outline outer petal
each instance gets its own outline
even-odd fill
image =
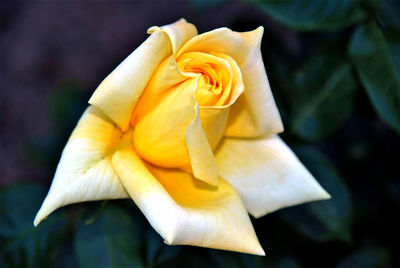
[[[242,72],[245,89],[244,93],[240,96],[236,103],[232,106],[227,128],[226,135],[240,137],[258,137],[281,132],[283,128],[279,113],[272,94],[264,67],[261,54],[260,47],[263,32],[263,28],[259,27],[255,31],[240,33],[234,32],[227,28],[222,28],[199,35],[188,41],[178,52],[178,56],[188,51],[213,52],[218,52],[227,54],[236,60]]]
[[[234,186],[242,198],[249,213],[255,217],[259,217],[284,207],[291,206],[311,201],[325,199],[329,199],[330,195],[324,190],[301,163],[295,155],[285,143],[277,136],[272,136],[268,138],[255,140],[224,138],[221,143],[216,153],[216,157],[219,173],[221,176]]]
[[[130,132],[123,136],[118,127],[101,112],[96,108],[92,106],[86,110],[72,134],[63,152],[54,177],[50,190],[39,211],[34,221],[35,226],[38,224],[52,212],[58,208],[70,204],[80,202],[96,200],[126,198],[128,196],[120,182],[111,164],[111,157],[115,149],[131,145]]]
[[[124,130],[128,127],[132,112],[138,100],[155,69],[162,60],[171,53],[171,47],[167,35],[163,32],[159,30],[152,33],[150,37],[121,63],[99,86],[88,102],[101,110],[115,122]]]
[[[195,179],[190,175],[181,171],[173,170],[168,170],[147,166],[140,159],[133,150],[124,150],[116,153],[113,158],[113,165],[129,194],[155,229],[165,240],[169,244],[184,244],[208,247],[264,255],[263,251],[258,241],[248,216],[238,196],[233,188],[221,179],[218,188],[212,187]]]
[[[99,86],[88,102],[101,110],[115,122],[125,131],[129,124],[132,112],[137,102],[154,71],[162,60],[167,56],[172,54],[172,50],[179,48],[185,42],[198,32],[193,25],[188,23],[184,20],[181,20],[176,23],[161,27],[153,27],[149,29],[150,37],[121,63]]]

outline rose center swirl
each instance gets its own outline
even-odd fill
[[[226,55],[221,53],[188,52],[181,55],[177,60],[178,66],[183,72],[201,74],[197,85],[196,98],[200,106],[221,106],[226,105],[230,101],[233,79],[233,75],[231,66],[233,59]]]

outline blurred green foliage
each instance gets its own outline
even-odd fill
[[[262,244],[266,247],[267,258],[193,247],[166,246],[131,201],[95,202],[66,207],[53,214],[37,228],[33,228],[32,221],[47,191],[45,187],[32,183],[20,183],[3,187],[0,192],[0,267],[250,267],[387,267],[399,265],[395,255],[395,231],[398,226],[394,215],[399,212],[400,183],[395,169],[396,161],[392,158],[398,150],[391,145],[399,145],[398,135],[385,128],[384,122],[395,131],[400,132],[400,3],[395,0],[280,0],[247,0],[244,4],[254,6],[263,14],[282,26],[285,32],[295,35],[300,53],[288,48],[279,36],[266,30],[262,50],[272,88],[286,127],[283,137],[318,180],[332,194],[332,199],[284,209],[253,222]],[[65,82],[55,87],[49,99],[49,114],[53,124],[52,132],[31,138],[26,142],[25,153],[32,162],[45,169],[54,169],[70,133],[87,105],[88,92],[77,83]],[[228,0],[208,1],[190,0],[191,7],[198,13],[230,4]],[[230,26],[237,30],[244,30],[257,25],[258,21],[247,17],[238,19]],[[369,101],[377,113],[370,113]]]
[[[66,216],[62,211],[57,213],[42,226],[34,229],[33,222],[37,208],[40,206],[47,192],[46,187],[31,183],[20,183],[0,190],[0,224],[1,260],[11,267],[52,267],[60,251],[60,246],[65,241],[66,235],[67,220]]]
[[[349,47],[349,54],[356,68],[360,78],[375,108],[379,114],[387,123],[400,132],[400,77],[398,72],[396,72],[394,61],[395,60],[390,51],[386,40],[382,32],[376,24],[372,22],[367,24],[359,26],[353,34]],[[396,51],[396,44],[393,44]],[[390,39],[391,43],[395,40]]]
[[[306,62],[299,71],[295,72],[290,89],[292,96],[288,99],[293,117],[291,121],[290,130],[306,140],[322,140],[337,130],[349,116],[352,110],[354,93],[357,87],[352,71],[352,67],[343,53],[343,51],[337,49],[338,44],[334,43],[328,43],[317,49],[311,57]],[[341,109],[337,109],[339,105]]]
[[[331,163],[323,154],[313,147],[304,145],[300,146],[293,146],[293,149],[302,161],[309,169],[312,174],[317,178],[321,184],[330,194],[332,198],[328,200],[310,203],[303,205],[296,209],[289,210],[285,210],[281,212],[282,219],[290,224],[303,235],[313,240],[323,242],[333,240],[339,240],[347,243],[351,242],[352,204],[350,198],[350,194],[345,182],[341,178]]]
[[[105,206],[100,208],[99,215],[95,215],[96,218],[84,220],[84,217],[79,221],[75,236],[75,247],[76,255],[81,265],[87,267],[99,267],[103,266],[112,267],[142,267],[142,262],[140,254],[141,250],[141,245],[139,242],[139,231],[136,226],[134,218],[123,209],[113,205]]]
[[[296,0],[248,0],[248,2],[260,7],[264,12],[281,23],[286,25],[291,28],[297,30],[313,31],[320,30],[337,30],[361,21],[365,18],[366,14],[365,10],[359,7],[361,1],[343,0],[326,0],[322,1],[316,0],[304,0],[300,1]]]

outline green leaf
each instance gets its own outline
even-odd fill
[[[335,267],[336,268],[359,267],[367,268],[371,268],[382,267],[380,268],[388,267],[392,267],[390,264],[390,256],[389,252],[379,248],[367,248],[358,251],[352,255],[347,257],[338,263]]]
[[[46,189],[39,185],[31,183],[21,183],[9,186],[0,190],[0,225],[1,257],[9,266],[16,267],[53,267],[60,248],[65,238],[64,235],[66,230],[67,222],[66,218],[62,212],[57,212],[53,214],[51,218],[43,222],[36,229],[33,225],[33,220],[36,213],[39,208],[46,193]]]
[[[378,2],[376,2],[375,10],[377,19],[379,23],[379,25],[385,29],[395,29],[400,30],[400,2],[397,0],[381,0]]]
[[[397,77],[398,79],[400,76],[400,28],[399,31],[393,30],[387,30],[383,32],[391,55],[393,59],[395,69]]]
[[[352,207],[349,190],[346,185],[332,165],[321,152],[310,146],[294,146],[293,149],[305,165],[320,183],[332,196],[331,200],[319,201],[305,204],[298,207],[286,209],[280,212],[282,219],[291,225],[295,229],[305,236],[316,241],[330,241],[334,240],[351,241],[350,227],[352,220]]]
[[[341,126],[351,113],[353,106],[353,99],[356,88],[351,65],[335,46],[328,45],[314,54],[300,71],[296,73],[293,86],[295,90],[291,89],[290,94],[287,99],[291,101],[292,114],[294,115],[290,121],[290,130],[295,132],[299,136],[307,140],[318,141],[323,139],[335,132]]]
[[[352,36],[348,52],[356,68],[363,85],[374,107],[377,111],[379,115],[384,121],[395,129],[400,133],[400,78],[390,50],[382,32],[375,23],[372,23],[358,27]],[[398,46],[392,46],[392,49],[398,50]],[[398,58],[399,52],[395,52],[394,56]]]
[[[335,30],[343,28],[358,22],[364,19],[366,14],[360,7],[360,1],[346,0],[305,0],[301,1],[297,0],[249,0],[247,1],[254,4],[270,16],[281,23],[291,28],[298,30],[312,31],[315,30]]]
[[[78,261],[81,267],[142,267],[143,265],[141,254],[140,239],[138,229],[132,216],[125,210],[119,207],[109,204],[104,207],[103,213],[91,224],[85,224],[85,222],[91,222],[91,220],[87,221],[82,219],[77,228],[75,236],[75,250]]]

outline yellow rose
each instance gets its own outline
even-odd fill
[[[132,198],[154,228],[168,244],[185,244],[264,255],[247,213],[259,217],[281,208],[309,201],[330,198],[329,194],[319,185],[292,152],[276,134],[284,129],[269,86],[260,51],[263,28],[241,33],[222,28],[198,35],[196,27],[182,19],[172,24],[149,29],[149,38],[120,64],[98,87],[89,101],[90,105],[82,116],[65,147],[50,190],[34,221],[35,226],[57,208],[73,203],[94,200]]]

